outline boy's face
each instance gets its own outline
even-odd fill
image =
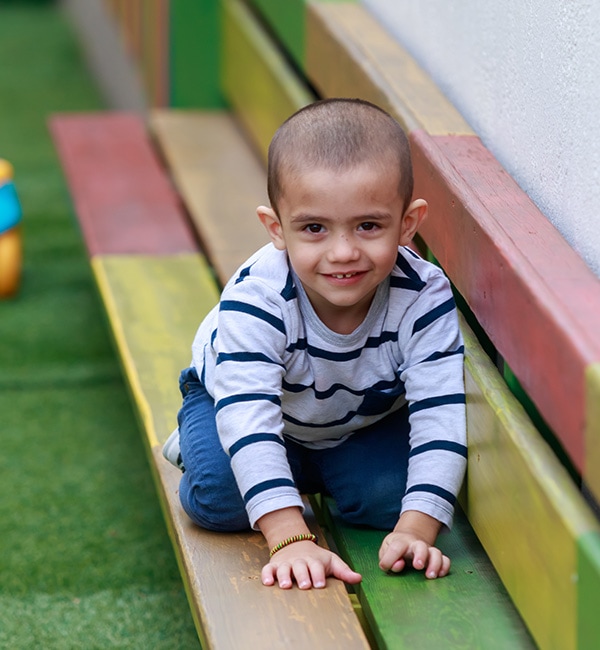
[[[414,203],[403,216],[403,198],[398,193],[398,171],[395,165],[380,166],[365,164],[343,171],[320,169],[307,170],[287,179],[279,204],[280,220],[271,208],[259,208],[258,213],[276,248],[287,251],[290,261],[319,317],[329,328],[342,333],[350,333],[360,324],[366,315],[378,285],[390,274],[395,264],[398,245],[408,245],[426,211],[426,204],[421,202],[417,223],[409,214]]]

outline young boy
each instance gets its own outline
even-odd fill
[[[193,366],[182,372],[180,383],[183,399],[177,428],[165,445],[165,457],[184,466],[180,489],[181,504],[196,525],[215,530],[260,529],[272,552],[262,572],[262,584],[290,588],[295,580],[301,589],[325,587],[327,575],[355,584],[362,578],[333,553],[317,545],[304,520],[301,493],[325,493],[331,495],[346,522],[390,530],[379,551],[379,567],[399,573],[410,562],[430,579],[447,575],[451,561],[433,545],[441,526],[451,526],[456,495],[462,482],[466,462],[465,401],[463,377],[463,347],[452,294],[443,273],[407,248],[428,210],[424,199],[411,200],[413,181],[408,141],[398,122],[379,108],[362,100],[336,99],[317,102],[292,115],[275,134],[269,150],[268,189],[270,205],[256,210],[272,241],[249,259],[226,285],[219,305],[204,319],[193,342]]]

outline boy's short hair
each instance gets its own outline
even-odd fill
[[[270,143],[268,159],[268,193],[272,209],[279,215],[278,204],[284,190],[284,175],[290,176],[307,168],[325,168],[337,171],[343,171],[365,162],[385,161],[385,157],[396,157],[399,175],[399,195],[403,198],[405,211],[411,201],[413,189],[413,173],[408,138],[399,123],[383,109],[365,100],[346,98],[334,98],[314,102],[297,111],[280,126]]]

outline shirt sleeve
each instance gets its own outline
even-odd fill
[[[265,514],[286,507],[295,506],[304,509],[289,466],[282,434],[283,426],[281,403],[286,341],[285,302],[277,293],[258,282],[244,281],[243,291],[236,285],[224,294],[220,303],[217,330],[213,343],[216,353],[216,364],[214,374],[214,394],[217,426],[222,445],[231,458],[232,469],[245,504],[252,528],[256,528],[256,521]]]
[[[407,487],[401,510],[417,510],[432,516],[447,527],[451,527],[456,498],[464,477],[467,456],[465,391],[464,382],[464,346],[458,323],[457,311],[448,281],[440,272],[425,287],[411,306],[401,324],[400,336],[404,359],[400,376],[405,385],[411,429]]]

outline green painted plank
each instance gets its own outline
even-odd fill
[[[598,605],[600,601],[600,532],[590,532],[581,537],[578,544],[578,617],[578,636],[577,649],[582,650],[596,650],[600,644],[600,618],[598,614]]]
[[[222,86],[227,97],[258,150],[265,159],[269,143],[274,133],[281,123],[297,110],[316,99],[279,51],[266,31],[246,5],[238,0],[222,0],[223,11],[222,74]]]
[[[287,0],[283,2],[279,0],[252,0],[251,4],[255,6],[288,51],[295,63],[303,70],[305,57],[305,0]]]
[[[262,16],[287,50],[294,62],[303,70],[305,69],[306,17],[306,8],[309,0],[287,0],[283,2],[279,0],[250,0],[250,4],[259,10]],[[319,0],[319,3],[354,3],[359,0]]]
[[[451,574],[445,578],[431,581],[426,579],[421,572],[410,570],[398,575],[386,574],[378,568],[378,549],[386,533],[364,528],[354,528],[343,524],[331,501],[327,499],[326,523],[342,556],[363,576],[363,581],[356,588],[356,592],[379,648],[416,648],[420,650],[459,649],[511,650],[536,647],[485,553],[462,513],[457,514],[452,532],[439,536],[438,545],[452,560]]]
[[[225,104],[219,85],[219,43],[220,37],[219,0],[171,0],[169,9],[170,49],[170,105],[176,107],[217,108]]]

